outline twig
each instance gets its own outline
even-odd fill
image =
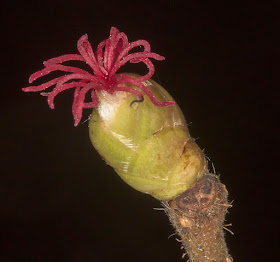
[[[174,199],[169,201],[163,201],[162,203],[168,216],[176,231],[180,235],[181,239],[180,241],[184,247],[185,251],[182,257],[184,257],[188,254],[190,262],[230,262],[232,259],[229,254],[225,242],[223,229],[225,229],[232,233],[234,233],[225,227],[230,225],[224,225],[224,220],[228,207],[230,207],[227,200],[228,193],[225,186],[220,182],[217,176],[208,174],[203,176],[196,184]]]

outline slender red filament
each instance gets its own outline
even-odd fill
[[[154,66],[150,59],[154,59],[160,61],[165,59],[164,57],[152,52],[149,43],[144,40],[139,40],[129,43],[127,36],[116,28],[112,26],[109,38],[101,42],[97,47],[97,50],[94,54],[91,44],[89,43],[87,35],[83,35],[78,41],[77,48],[80,54],[70,54],[64,55],[50,59],[44,62],[45,68],[32,74],[29,79],[29,84],[41,77],[55,71],[61,71],[69,74],[58,77],[40,85],[23,88],[22,90],[26,92],[41,92],[54,85],[54,89],[48,94],[48,104],[53,110],[54,106],[54,98],[61,92],[68,89],[75,88],[72,108],[72,112],[74,117],[74,125],[77,126],[81,120],[83,108],[92,108],[97,106],[99,102],[96,91],[104,90],[112,94],[114,91],[124,91],[135,95],[141,98],[143,96],[140,90],[147,95],[153,104],[163,107],[174,105],[174,101],[158,101],[150,89],[141,83],[151,78],[155,71]],[[145,64],[149,70],[147,74],[143,76],[134,78],[124,74],[118,74],[116,73],[126,62],[137,63],[141,62]],[[94,74],[82,69],[62,64],[69,61],[82,61],[88,64],[92,69]],[[143,46],[144,50],[139,52],[129,53],[132,49],[139,46]],[[86,93],[90,91],[91,102],[85,102]],[[127,87],[127,82],[135,85],[140,91]]]

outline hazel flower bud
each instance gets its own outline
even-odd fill
[[[44,62],[44,68],[32,74],[29,79],[29,84],[55,71],[65,72],[65,74],[39,85],[34,85],[23,88],[23,92],[41,92],[42,96],[46,94],[45,90],[53,86],[53,90],[47,93],[49,106],[53,109],[55,96],[68,89],[74,89],[74,97],[72,107],[73,120],[76,127],[82,119],[83,108],[94,108],[89,125],[91,140],[94,146],[109,165],[111,165],[124,181],[139,191],[150,194],[159,199],[166,200],[175,197],[189,188],[203,173],[207,172],[206,162],[201,151],[189,135],[184,117],[180,109],[165,89],[150,79],[155,72],[155,68],[151,60],[163,61],[164,57],[151,51],[150,44],[145,40],[140,40],[129,42],[127,36],[116,28],[112,27],[108,38],[100,42],[94,52],[87,35],[83,35],[77,42],[77,48],[80,54],[68,54],[52,58]],[[147,74],[142,77],[130,74],[116,73],[120,68],[128,62],[145,64],[148,70]],[[80,61],[88,64],[92,72],[66,64],[73,61]]]
[[[184,117],[178,105],[166,107],[156,107],[144,93],[144,101],[135,100],[136,96],[130,93],[121,91],[110,94],[104,90],[97,93],[99,104],[93,111],[89,124],[90,139],[93,145],[106,162],[113,167],[117,174],[128,184],[137,190],[151,195],[158,199],[165,200],[171,199],[177,196],[186,190],[196,182],[207,170],[206,163],[203,154],[197,145],[190,136],[188,130]],[[159,101],[174,101],[167,91],[153,80],[147,80],[141,83],[149,88]],[[135,89],[136,87],[129,83],[127,87]]]

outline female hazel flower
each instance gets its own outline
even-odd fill
[[[27,92],[42,91],[54,85],[56,86],[48,95],[48,105],[54,109],[54,99],[56,95],[67,89],[74,88],[74,98],[72,109],[76,127],[81,120],[83,108],[93,108],[89,123],[89,133],[92,144],[103,158],[117,173],[124,181],[137,190],[151,195],[159,199],[170,199],[182,193],[197,181],[206,170],[206,162],[202,152],[190,136],[184,117],[179,107],[165,89],[151,79],[155,71],[154,66],[150,59],[164,60],[164,57],[152,52],[149,43],[143,39],[130,43],[125,35],[112,26],[109,38],[101,42],[94,53],[86,35],[80,38],[77,45],[80,55],[74,54],[60,56],[44,62],[45,68],[31,75],[29,81],[31,82],[54,71],[61,71],[70,73],[56,78],[38,86],[29,86],[22,90]],[[149,70],[146,75],[140,76],[133,74],[116,73],[118,69],[127,62],[136,63],[143,62]],[[73,60],[84,61],[92,68],[94,75],[82,69],[61,64]],[[144,51],[131,53],[133,48],[143,46]],[[85,103],[85,96],[90,91],[91,101]],[[142,103],[133,103],[137,101]]]
[[[95,108],[99,103],[97,92],[103,90],[111,94],[117,91],[122,91],[130,93],[137,96],[141,99],[143,98],[141,91],[148,96],[154,105],[161,107],[166,107],[176,104],[172,101],[159,101],[151,91],[142,82],[151,78],[155,71],[154,66],[150,58],[161,61],[165,59],[164,57],[152,52],[149,43],[144,40],[139,40],[129,43],[127,36],[116,28],[112,26],[109,38],[100,42],[94,54],[91,44],[89,43],[87,35],[83,35],[77,42],[77,48],[80,54],[70,54],[64,55],[47,60],[43,63],[45,68],[31,75],[28,82],[31,83],[39,78],[48,74],[54,71],[62,71],[70,74],[58,77],[43,84],[36,86],[30,86],[22,89],[25,92],[41,92],[54,85],[55,87],[48,95],[48,103],[50,108],[54,109],[54,100],[55,96],[66,89],[75,88],[74,93],[74,99],[72,107],[72,111],[74,119],[74,125],[77,126],[81,120],[83,108]],[[146,75],[139,77],[132,77],[122,73],[116,73],[120,67],[128,62],[133,63],[143,62],[147,67],[149,71]],[[82,69],[61,64],[68,61],[82,61],[87,63],[93,69],[94,74],[88,72]],[[145,47],[142,52],[138,52],[130,53],[131,50],[141,46]],[[85,102],[86,93],[90,91],[91,102]],[[126,87],[129,82],[139,89]]]

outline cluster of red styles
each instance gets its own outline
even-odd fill
[[[28,82],[31,83],[39,78],[48,74],[54,71],[60,71],[70,73],[56,78],[37,86],[29,86],[23,89],[24,92],[41,92],[54,85],[54,89],[48,93],[48,103],[50,108],[54,109],[54,100],[55,96],[64,90],[74,88],[74,99],[72,107],[72,111],[74,118],[74,125],[77,126],[81,120],[83,108],[93,108],[97,106],[99,102],[96,91],[104,90],[111,94],[117,91],[122,91],[131,93],[137,96],[141,99],[143,96],[140,90],[148,96],[152,103],[157,106],[164,107],[173,105],[174,101],[158,101],[150,89],[141,83],[151,78],[155,71],[154,65],[149,58],[161,61],[166,58],[151,51],[150,44],[144,40],[139,40],[129,43],[127,36],[123,32],[119,32],[117,28],[112,27],[110,31],[110,36],[98,44],[96,52],[94,52],[90,43],[89,43],[87,35],[83,35],[77,42],[77,48],[80,54],[70,54],[64,55],[47,60],[43,63],[45,68],[31,75]],[[147,67],[149,71],[146,75],[139,77],[133,78],[125,74],[120,73],[116,73],[126,62],[135,63],[143,62]],[[88,64],[92,68],[93,74],[87,71],[79,68],[62,64],[68,61],[82,61]],[[129,53],[132,49],[143,45],[144,50],[139,52]],[[86,92],[90,92],[91,102],[85,102]],[[126,83],[131,83],[139,89],[138,90],[127,87]]]

